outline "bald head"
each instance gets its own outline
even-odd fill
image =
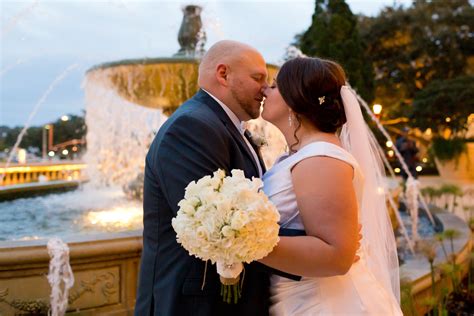
[[[207,90],[213,90],[212,86],[218,82],[215,77],[217,68],[221,63],[227,65],[231,68],[241,66],[253,59],[257,59],[263,61],[263,58],[259,52],[254,48],[246,44],[240,42],[229,40],[223,40],[216,43],[206,52],[201,61],[199,68],[198,85]]]
[[[260,53],[254,48],[250,46],[236,41],[225,40],[216,43],[210,48],[203,58],[200,64],[198,82],[199,87],[207,91],[222,102],[242,121],[257,118],[260,113],[260,104],[263,99],[263,91],[267,85],[267,71],[265,61]]]

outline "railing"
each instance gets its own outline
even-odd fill
[[[7,167],[0,165],[0,186],[5,186],[30,183],[35,182],[43,182],[57,180],[81,180],[83,177],[83,169],[87,166],[81,162],[68,161],[70,162],[39,163],[21,164],[13,164]],[[1,175],[5,175],[2,178]]]

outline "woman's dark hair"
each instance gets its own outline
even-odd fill
[[[300,57],[288,61],[280,68],[276,80],[279,91],[285,101],[297,116],[307,118],[318,130],[328,133],[335,133],[346,122],[346,118],[342,101],[340,94],[341,87],[345,84],[345,73],[341,66],[335,62],[318,58]]]

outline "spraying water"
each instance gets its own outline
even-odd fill
[[[429,209],[423,196],[418,192],[420,192],[418,188],[419,183],[415,180],[408,167],[404,159],[401,154],[395,146],[391,146],[402,167],[407,174],[409,180],[410,186],[407,186],[408,189],[415,192],[407,192],[411,196],[415,196],[416,199],[420,201],[424,210],[428,216],[433,227],[435,224],[433,217]],[[380,130],[387,140],[394,144],[390,136],[379,120],[372,111],[364,99],[353,90],[359,102],[364,108],[371,118],[376,124],[379,130]],[[417,210],[412,210],[412,217],[418,216]],[[410,203],[413,207],[418,206],[418,202],[414,203]],[[413,220],[417,222],[417,218]]]
[[[19,21],[33,11],[34,8],[39,4],[39,0],[35,0],[35,1],[22,10],[14,16],[8,21],[4,27],[2,27],[0,34],[0,38],[2,38],[6,35],[16,26]]]
[[[96,71],[88,74],[83,85],[85,92],[86,106],[87,144],[88,148],[84,158],[87,165],[87,172],[92,183],[97,186],[104,185],[108,186],[113,185],[123,186],[134,180],[144,170],[145,156],[155,134],[166,119],[160,110],[143,107],[128,101],[121,97],[113,90],[107,87],[109,73],[105,71]]]
[[[18,148],[20,143],[21,143],[22,139],[30,125],[32,120],[41,106],[46,100],[49,95],[54,89],[72,70],[76,69],[80,65],[76,64],[73,64],[68,67],[52,82],[38,102],[36,104],[31,112],[12,149],[10,153],[5,166],[5,170],[8,168],[15,153]],[[0,175],[0,183],[4,179],[5,173]]]

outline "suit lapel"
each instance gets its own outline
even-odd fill
[[[259,170],[256,162],[250,150],[243,137],[237,129],[235,125],[221,106],[207,93],[201,89],[200,89],[196,95],[196,98],[200,100],[202,103],[207,105],[219,118],[224,124],[231,134],[234,139],[239,145],[242,151],[246,153],[253,165],[257,175],[259,175]],[[262,168],[263,171],[263,165]]]
[[[247,129],[244,134],[244,135],[247,139],[256,153],[261,167],[262,169],[262,174],[266,172],[266,169],[265,164],[263,158],[261,154],[261,147],[257,146],[253,141],[251,135],[251,134]]]

